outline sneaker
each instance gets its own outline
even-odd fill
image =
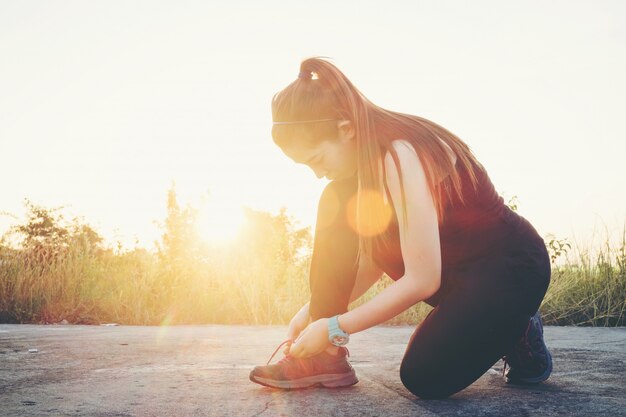
[[[354,369],[347,360],[349,353],[348,348],[340,347],[337,355],[330,354],[325,351],[317,355],[303,359],[297,358],[287,354],[278,363],[270,365],[272,359],[281,346],[292,341],[287,340],[282,342],[264,366],[256,366],[250,373],[249,377],[251,381],[266,386],[284,389],[294,389],[311,387],[318,385],[323,387],[332,388],[351,386],[358,382]]]
[[[517,343],[514,347],[512,352],[503,357],[504,363],[503,374],[506,378],[506,383],[519,384],[535,384],[547,380],[552,371],[552,358],[543,338],[543,327],[540,315],[538,311],[530,320],[524,335]],[[508,363],[510,369],[506,369]]]

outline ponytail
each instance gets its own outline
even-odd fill
[[[463,202],[460,176],[447,154],[446,144],[457,157],[457,164],[468,170],[473,187],[477,182],[475,168],[482,169],[469,147],[457,136],[432,121],[416,116],[386,110],[370,102],[337,67],[324,58],[314,57],[302,61],[297,79],[275,95],[272,100],[272,112],[274,123],[272,134],[275,143],[281,147],[290,146],[312,146],[321,138],[336,134],[337,125],[329,120],[349,120],[354,128],[358,154],[358,186],[356,230],[359,234],[359,254],[371,255],[374,244],[389,245],[391,232],[385,227],[371,227],[380,224],[380,220],[389,218],[389,206],[386,201],[384,165],[383,161],[386,153],[390,153],[399,172],[400,168],[398,156],[392,145],[393,140],[404,139],[411,143],[422,163],[440,222],[444,221],[444,199],[456,195]],[[407,215],[404,185],[400,175],[403,215],[406,224]],[[437,179],[450,174],[450,181],[437,182]]]

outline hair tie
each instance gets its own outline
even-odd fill
[[[312,72],[310,71],[300,71],[299,75],[298,73],[298,78],[307,80],[311,80],[312,78]]]

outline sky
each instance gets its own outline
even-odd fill
[[[180,202],[198,207],[205,236],[210,240],[228,235],[240,222],[240,206],[273,212],[285,207],[301,227],[314,225],[317,202],[327,180],[317,178],[308,167],[291,162],[271,141],[271,96],[297,78],[300,60],[313,56],[328,56],[371,101],[385,108],[426,117],[454,132],[470,146],[505,199],[517,195],[520,214],[532,222],[541,234],[583,242],[598,232],[620,233],[626,221],[626,127],[623,122],[626,110],[626,3],[619,1],[319,1],[315,2],[253,1],[0,1],[0,213],[0,233],[24,217],[24,198],[47,207],[64,206],[65,217],[80,216],[109,241],[151,247],[161,234],[158,223],[165,218],[167,191],[174,181]]]

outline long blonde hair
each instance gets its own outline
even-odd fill
[[[389,233],[386,229],[374,235],[365,232],[366,226],[387,215],[384,207],[365,197],[367,191],[374,191],[386,198],[383,161],[386,151],[390,153],[398,170],[400,166],[398,156],[391,144],[393,140],[402,139],[409,141],[415,150],[422,164],[437,212],[439,224],[443,223],[444,207],[444,195],[451,199],[454,194],[462,201],[461,179],[442,141],[449,146],[457,158],[456,164],[468,170],[473,187],[478,184],[474,167],[483,169],[467,145],[458,137],[438,124],[418,116],[400,113],[384,109],[370,102],[348,79],[337,67],[323,58],[314,57],[301,62],[299,77],[272,98],[273,122],[319,121],[304,123],[275,123],[272,130],[273,141],[280,147],[297,145],[309,146],[320,140],[336,135],[337,123],[332,120],[350,120],[354,128],[358,151],[357,230],[359,234],[359,254],[371,255],[374,244],[389,245]],[[407,215],[404,185],[400,175],[403,215],[406,224]],[[451,180],[438,182],[437,178],[443,178],[449,174]]]

